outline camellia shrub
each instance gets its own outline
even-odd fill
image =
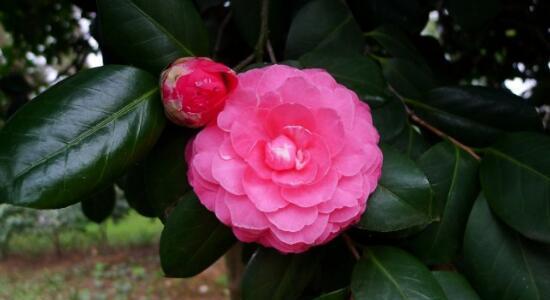
[[[521,53],[516,50],[548,47],[547,28],[537,25],[546,6],[543,1],[455,0],[442,1],[270,0],[192,1],[98,0],[93,28],[106,66],[85,70],[52,86],[16,112],[0,131],[0,203],[39,209],[61,208],[80,202],[85,216],[99,223],[112,213],[115,202],[115,184],[123,190],[129,205],[142,215],[159,218],[164,224],[159,252],[162,269],[167,277],[191,277],[203,271],[239,243],[245,270],[240,284],[242,299],[550,299],[550,139],[536,107],[546,100],[527,101],[501,87],[513,61],[520,63],[527,77],[543,78],[548,64],[548,51]],[[524,16],[521,27],[507,27],[502,24],[513,14]]]

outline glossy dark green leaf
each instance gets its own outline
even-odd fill
[[[140,214],[147,217],[156,217],[157,213],[147,197],[147,191],[145,183],[145,169],[142,163],[136,165],[129,169],[124,179],[124,186],[122,187],[124,191],[125,197],[130,207],[137,211]]]
[[[428,264],[441,264],[450,263],[457,255],[461,247],[465,225],[472,205],[478,193],[477,173],[478,167],[477,161],[464,151],[449,142],[442,142],[434,146],[420,157],[418,164],[428,178],[434,191],[435,201],[440,220],[431,224],[419,234],[413,237],[408,243],[408,247],[415,255]]]
[[[279,300],[289,300],[298,299],[307,285],[313,277],[317,269],[319,256],[316,251],[310,251],[300,254],[282,254],[272,249],[260,248],[254,255],[247,265],[242,281],[242,300],[268,299]]]
[[[464,237],[464,272],[467,277],[482,299],[489,299],[510,300],[514,299],[535,300],[550,299],[550,258],[548,254],[550,250],[548,246],[529,241],[499,222],[492,213],[484,197],[480,196],[476,202],[469,218]]]
[[[223,255],[236,241],[230,229],[218,221],[215,215],[204,207],[193,192],[188,192],[185,196],[177,205],[168,218],[160,240],[160,257],[162,269],[167,277],[191,277],[201,272],[207,268]]]
[[[366,210],[357,226],[362,229],[379,232],[385,232],[396,231],[427,224],[433,221],[433,197],[429,182],[425,175],[414,162],[396,150],[389,146],[382,146],[384,160],[381,177],[376,190],[373,195],[369,197]]]
[[[541,131],[542,123],[536,112],[535,108],[527,103],[524,99],[503,91],[484,87],[465,86],[463,87],[447,87],[437,88],[429,92],[427,97],[415,99],[406,99],[407,104],[422,118],[451,136],[465,143],[477,146],[488,145],[494,141],[502,131]]]
[[[109,50],[127,63],[141,67],[155,73],[159,72],[169,64],[180,57],[189,56],[199,56],[208,54],[208,39],[205,27],[191,0],[167,0],[159,1],[137,0],[98,0],[98,13],[101,24],[103,38]]]
[[[324,294],[314,299],[315,300],[346,300],[350,299],[350,293],[349,288],[344,288],[328,293]]]
[[[116,196],[114,186],[110,186],[86,199],[81,202],[81,206],[83,214],[90,220],[96,223],[100,223],[106,220],[110,216],[114,209],[116,200]]]
[[[336,56],[332,51],[316,51],[306,54],[300,58],[300,63],[305,67],[323,68],[333,75],[338,82],[355,91],[361,98],[366,99],[383,96],[387,95],[387,87],[381,69],[378,64],[369,57],[358,54],[351,54],[343,56]]]
[[[432,89],[436,87],[436,84],[432,74],[429,70],[408,59],[395,58],[387,60],[383,65],[383,73],[388,83],[397,93],[403,97],[411,99],[422,99],[426,98],[426,94]]]
[[[420,53],[402,30],[396,26],[390,25],[385,25],[367,33],[366,36],[374,39],[393,57],[411,61],[422,67],[426,67],[426,64]]]
[[[368,30],[383,24],[396,24],[401,28],[409,32],[417,34],[425,27],[428,17],[428,12],[422,6],[421,0],[409,0],[405,1],[399,0],[348,0],[351,9],[364,30]]]
[[[484,194],[495,213],[507,224],[529,238],[544,242],[550,243],[550,137],[541,134],[531,133],[511,133],[501,138],[493,145],[486,149],[482,163],[480,176]]]
[[[354,299],[359,300],[368,300],[372,299],[383,300],[391,300],[400,299],[407,300],[446,299],[443,291],[427,267],[410,254],[398,248],[383,246],[377,247],[368,247],[353,271],[351,288]]]
[[[144,163],[144,187],[148,203],[150,203],[160,218],[164,220],[179,200],[191,189],[187,180],[187,165],[185,161],[185,147],[192,133],[191,131],[180,128],[170,128],[170,130],[165,130],[159,141],[148,156]]]
[[[450,15],[459,26],[467,30],[482,30],[482,26],[486,24],[499,13],[500,7],[500,0],[485,0],[481,1],[477,0],[446,0],[445,3]]]
[[[403,132],[407,126],[408,118],[403,103],[397,99],[391,98],[384,103],[372,108],[372,116],[374,125],[380,135],[381,141],[387,142],[395,138]]]
[[[152,148],[166,123],[158,93],[157,80],[145,72],[131,67],[115,66],[107,66],[99,68],[87,70],[65,80],[46,91],[17,112],[0,132],[0,200],[16,205],[38,208],[58,208],[70,205],[106,187],[123,174],[126,169],[140,159]]]
[[[481,300],[477,294],[473,289],[469,283],[460,273],[448,271],[433,271],[432,274],[435,278],[444,291],[447,298],[447,300]]]
[[[403,130],[396,136],[387,142],[389,144],[413,160],[417,159],[426,151],[430,148],[430,145],[423,135],[414,127],[411,125],[407,124]]]
[[[364,42],[361,30],[346,5],[342,1],[336,0],[314,0],[303,6],[293,19],[288,35],[286,46],[286,54],[287,58],[297,58],[304,54],[315,50],[328,49],[332,49],[335,53],[351,51],[358,53],[362,50]]]

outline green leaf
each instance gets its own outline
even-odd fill
[[[327,293],[315,298],[314,300],[346,300],[350,299],[349,295],[350,293],[349,288],[343,288],[329,293]]]
[[[447,271],[432,271],[432,274],[438,282],[444,291],[446,296],[448,300],[481,300],[477,294],[470,285],[469,283],[460,273]]]
[[[300,63],[305,67],[323,68],[333,75],[338,82],[355,91],[363,99],[367,99],[377,97],[386,96],[387,92],[386,85],[382,72],[378,64],[370,58],[359,54],[351,54],[343,56],[337,56],[331,51],[314,51],[306,54],[300,58]]]
[[[499,222],[491,212],[484,197],[480,195],[474,206],[468,221],[464,239],[464,268],[465,274],[482,299],[498,299],[502,300],[523,299],[532,299],[537,300],[550,299],[550,259],[548,255],[550,250],[548,246],[529,241]]]
[[[396,136],[387,142],[389,144],[413,160],[417,159],[426,151],[430,148],[430,144],[418,130],[418,129],[411,125],[405,125],[405,128]],[[374,114],[375,108],[373,111],[373,116]]]
[[[372,116],[374,125],[380,135],[381,141],[386,142],[395,138],[403,132],[407,125],[407,114],[405,110],[405,107],[402,102],[394,98],[389,98],[387,101],[380,105],[373,107],[372,112]]]
[[[379,27],[374,30],[367,33],[366,36],[372,38],[378,42],[389,54],[395,58],[398,58],[410,61],[424,68],[427,66],[425,61],[420,53],[406,35],[405,33],[400,30],[397,26],[389,25],[386,25]]]
[[[144,167],[142,163],[138,164],[129,169],[129,170],[124,178],[124,184],[123,188],[125,196],[129,206],[135,210],[140,214],[147,217],[156,217],[157,213],[146,195],[147,191],[145,187],[145,171]]]
[[[504,136],[493,145],[485,150],[485,155],[481,165],[480,177],[485,196],[497,216],[507,224],[527,237],[539,241],[550,243],[550,137],[541,134],[531,133],[512,133]]]
[[[115,189],[113,185],[97,193],[86,199],[81,202],[81,206],[83,214],[90,220],[96,223],[101,223],[109,217],[113,211],[115,206],[116,198]]]
[[[326,49],[330,49],[338,53],[354,52],[359,54],[362,49],[364,42],[361,30],[347,7],[342,1],[336,0],[314,0],[304,5],[293,19],[288,35],[286,46],[286,58],[297,58],[304,54],[315,50]]]
[[[159,141],[148,156],[144,163],[144,186],[147,202],[151,204],[159,217],[160,217],[163,221],[176,204],[191,188],[187,180],[187,165],[185,159],[185,147],[193,132],[180,128],[170,128],[164,132]]]
[[[388,300],[402,299],[405,300],[446,299],[443,291],[426,266],[425,266],[413,256],[406,252],[398,248],[383,246],[376,247],[368,247],[353,271],[351,288],[354,299],[359,300],[367,299]]]
[[[451,136],[463,142],[476,146],[490,145],[502,131],[541,131],[542,123],[534,107],[530,105],[523,99],[504,91],[483,87],[465,86],[463,87],[447,87],[437,88],[429,92],[428,97],[413,99],[407,99],[406,103],[422,118]]]
[[[348,0],[351,9],[361,25],[365,29],[376,27],[382,24],[396,24],[401,28],[415,34],[419,34],[426,25],[428,18],[428,11],[422,8],[426,5],[419,0],[409,0],[405,1],[399,0]]]
[[[466,30],[473,30],[477,29],[482,30],[481,27],[485,25],[499,13],[501,4],[499,0],[485,0],[481,1],[475,0],[446,0],[445,3],[450,15],[459,26]]]
[[[423,231],[414,237],[407,243],[409,248],[415,255],[428,264],[441,264],[450,263],[457,255],[460,249],[464,230],[469,213],[478,191],[477,177],[478,163],[469,154],[448,142],[441,142],[422,155],[418,162],[419,166],[426,174],[434,192],[437,210],[441,216],[440,221],[432,223]]]
[[[160,240],[160,257],[162,269],[168,277],[190,277],[200,273],[207,268],[222,256],[236,241],[230,229],[218,221],[215,215],[204,207],[193,192],[188,192],[185,196],[177,205],[168,218]]]
[[[124,173],[126,169],[144,156],[154,145],[165,123],[163,110],[158,93],[157,80],[145,72],[131,67],[117,66],[108,66],[84,71],[57,84],[36,98],[17,112],[0,132],[0,200],[15,205],[39,208],[61,208],[75,203],[95,192],[104,189]]]
[[[384,160],[381,177],[376,190],[373,195],[369,197],[366,210],[357,226],[361,229],[379,232],[390,232],[427,224],[433,221],[433,197],[431,188],[427,178],[414,162],[390,146],[382,145]]]
[[[316,251],[310,251],[300,254],[282,254],[272,249],[260,248],[254,255],[247,265],[242,281],[242,300],[269,299],[282,299],[287,300],[298,299],[301,294],[313,277],[317,269],[319,256]]]
[[[430,70],[422,67],[416,63],[410,60],[398,58],[394,58],[386,61],[383,65],[383,72],[388,83],[397,93],[403,97],[411,99],[422,99],[426,98],[426,94],[432,89],[437,87]]]
[[[141,67],[154,73],[158,73],[176,59],[185,56],[199,56],[208,54],[208,36],[204,25],[191,0],[167,0],[159,1],[137,0],[98,0],[98,13],[101,24],[103,38],[109,50],[127,63]]]

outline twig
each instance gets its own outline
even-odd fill
[[[217,57],[221,46],[221,42],[225,29],[227,26],[232,16],[232,11],[230,11],[222,21],[219,28],[213,52],[213,57],[215,61]]]
[[[475,153],[471,148],[463,144],[457,140],[450,136],[446,134],[437,128],[433,126],[419,117],[411,110],[407,106],[407,112],[413,121],[420,125],[429,130],[440,137],[448,140],[471,155],[474,158],[479,161],[481,160],[480,156]]]
[[[239,71],[243,68],[249,64],[254,60],[256,54],[252,53],[242,61],[236,66],[232,69],[235,71]]]
[[[358,260],[360,259],[360,255],[355,246],[353,242],[349,236],[345,233],[342,236],[348,248],[356,260]]]
[[[439,129],[430,124],[416,115],[406,104],[406,99],[399,94],[393,87],[389,86],[389,90],[401,100],[405,106],[407,112],[413,121],[420,125],[429,130],[438,136],[449,141],[465,151],[478,161],[482,160],[479,155],[477,155],[473,149],[463,144],[454,138],[445,133]]]
[[[269,0],[262,0],[260,16],[261,16],[260,32],[257,43],[255,47],[255,52],[256,62],[262,62],[264,53],[264,48],[268,39],[269,30],[268,26],[269,8]]]
[[[275,64],[277,63],[276,57],[271,43],[269,39],[268,38],[266,45],[271,62]]]

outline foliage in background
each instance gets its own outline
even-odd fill
[[[55,85],[18,111],[0,132],[0,202],[36,208],[58,208],[81,202],[85,213],[94,220],[103,220],[110,214],[115,203],[112,188],[114,181],[123,189],[130,206],[143,215],[158,217],[165,224],[160,243],[160,259],[166,276],[185,277],[199,273],[225,253],[236,241],[231,232],[200,204],[185,181],[186,166],[183,154],[186,142],[196,131],[173,127],[165,122],[156,83],[160,70],[179,56],[210,56],[240,71],[277,62],[299,67],[322,67],[371,105],[374,122],[381,135],[384,163],[382,177],[359,224],[335,241],[299,255],[285,255],[253,245],[245,245],[242,259],[247,266],[242,281],[243,299],[348,299],[351,293],[355,299],[550,299],[549,214],[550,194],[550,140],[537,106],[548,103],[550,12],[548,0],[422,0],[400,1],[374,0],[272,0],[192,1],[100,0],[83,10],[95,16],[95,33],[106,67],[83,71]],[[504,82],[517,76],[537,85],[519,97],[506,90]],[[4,103],[11,107],[15,98],[3,89]],[[2,12],[5,30],[18,32]]]

